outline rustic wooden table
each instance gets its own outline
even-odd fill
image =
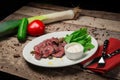
[[[38,67],[28,63],[23,59],[22,52],[24,46],[30,41],[36,37],[30,37],[30,35],[25,43],[19,43],[19,42],[16,37],[16,35],[14,35],[14,36],[6,38],[0,41],[0,71],[6,72],[21,77],[32,80],[112,80],[116,79],[120,80],[120,66],[119,66],[105,75],[103,76],[90,72],[92,71],[82,69],[79,64],[71,66],[60,68],[48,68]],[[96,38],[100,46],[102,44],[104,40],[109,38],[112,37],[120,39],[120,14],[114,13],[105,12],[101,11],[83,10],[82,9],[81,16],[76,20],[68,20],[55,23],[53,23],[46,25],[46,33],[54,32],[57,31],[61,31],[76,30],[84,26],[88,28],[90,34]],[[48,4],[46,4],[34,3],[32,2],[24,6],[15,12],[4,19],[3,21],[5,21],[13,19],[20,19],[24,17],[29,17],[37,15],[45,14],[54,12],[58,11],[67,10],[71,8],[57,6]]]

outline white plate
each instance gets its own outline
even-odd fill
[[[75,60],[70,60],[64,56],[61,58],[56,58],[50,59],[46,58],[46,59],[43,58],[39,60],[36,60],[32,54],[29,53],[32,51],[33,51],[33,47],[38,44],[44,40],[48,39],[52,37],[58,37],[56,38],[65,37],[67,33],[68,34],[69,34],[73,32],[74,31],[62,31],[60,32],[55,32],[44,35],[36,38],[31,41],[24,47],[23,51],[23,55],[24,59],[30,63],[38,66],[47,67],[61,67],[73,65],[81,62],[87,59],[93,55],[96,51],[98,47],[98,44],[94,37],[90,36],[92,37],[92,43],[95,47],[95,48],[91,50],[86,52],[84,57],[78,60],[74,61]]]

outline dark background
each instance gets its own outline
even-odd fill
[[[0,0],[0,20],[1,20],[7,16],[12,13],[16,10],[20,8],[20,7],[24,5],[28,2],[30,1],[26,0]]]
[[[34,1],[40,2],[44,2],[45,4],[45,2],[59,5],[73,7],[79,6],[83,9],[98,10],[106,11],[113,12],[117,12],[117,14],[120,10],[119,9],[120,5],[119,0],[36,0]]]
[[[118,1],[120,0],[103,0],[105,1],[101,0],[0,0],[0,20],[4,19],[5,17],[11,14],[16,10],[23,6],[24,4],[25,6],[28,2],[32,1],[33,2],[45,3],[50,4],[60,5],[58,6],[73,7],[71,8],[78,6],[82,8],[83,9],[93,10],[104,11],[118,13],[120,13],[120,9],[119,6],[120,8],[120,3]],[[10,75],[6,73],[0,72],[0,80],[23,80],[23,79],[16,76]]]
[[[120,8],[119,0],[0,0],[0,20],[4,19],[4,18],[10,14],[24,5],[31,1],[34,2],[45,3],[49,4],[53,4],[63,6],[70,7],[74,7],[78,6],[82,8],[82,9],[97,10],[102,11],[106,11],[110,12],[119,13],[120,11],[119,6]]]

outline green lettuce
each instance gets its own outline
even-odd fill
[[[92,37],[88,34],[87,29],[88,28],[79,28],[81,29],[77,30],[70,34],[65,36],[64,39],[67,43],[76,42],[81,44],[84,48],[84,52],[85,52],[94,48],[94,46],[91,41],[92,41],[91,38]]]

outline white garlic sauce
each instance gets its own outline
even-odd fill
[[[68,53],[69,52],[74,53],[83,51],[83,46],[78,44],[75,44],[70,46],[67,48]]]

